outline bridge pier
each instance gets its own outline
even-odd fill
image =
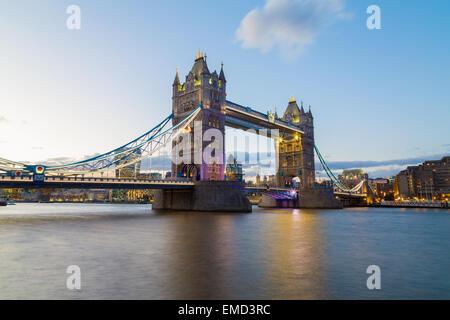
[[[194,189],[186,190],[155,190],[155,199],[152,205],[152,209],[159,210],[199,211],[220,212],[252,212],[251,204],[245,195],[245,184],[241,182],[227,181],[200,181],[195,184]]]
[[[271,194],[264,194],[258,206],[265,208],[298,208],[321,209],[342,209],[343,207],[342,202],[334,196],[332,189],[324,189],[304,188],[299,191],[298,198],[294,200],[282,199],[277,199],[269,195]]]
[[[310,188],[306,188],[299,191],[299,208],[324,209],[342,209],[343,207],[342,202],[338,199],[336,199],[335,195],[331,189]]]

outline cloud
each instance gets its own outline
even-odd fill
[[[334,23],[339,20],[347,19],[351,16],[344,11],[345,0],[267,0],[263,8],[256,8],[251,11],[243,18],[239,27],[236,32],[237,39],[242,42],[242,47],[246,49],[259,49],[262,53],[271,51],[274,47],[278,47],[282,56],[289,57],[295,57],[302,53],[306,47],[312,43],[322,29]]]
[[[423,162],[429,160],[436,160],[442,158],[448,154],[436,154],[432,155],[419,157],[413,157],[400,159],[380,161],[337,161],[327,162],[328,166],[332,169],[341,169],[364,168],[376,167],[391,166],[400,166],[405,167],[409,165],[415,165]]]
[[[405,169],[409,166],[414,166],[422,163],[428,160],[439,160],[448,155],[449,154],[435,154],[426,156],[382,161],[335,161],[327,162],[328,166],[332,170],[334,174],[341,174],[342,170],[347,169],[360,168],[372,178],[393,176],[399,173],[400,171]],[[326,177],[325,170],[324,172],[322,166],[319,162],[314,165],[319,172],[318,176],[322,177]]]

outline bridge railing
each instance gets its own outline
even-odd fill
[[[45,176],[44,181],[53,182],[97,182],[120,183],[140,183],[144,184],[155,183],[176,183],[174,184],[183,183],[192,183],[191,179],[184,178],[164,179],[156,179],[134,178],[120,178],[98,177],[74,177],[52,176]],[[6,175],[0,175],[0,181],[33,181],[33,176],[22,176],[18,177]]]

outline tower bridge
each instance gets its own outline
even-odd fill
[[[90,158],[66,164],[50,165],[23,163],[0,158],[0,188],[22,188],[42,187],[65,188],[133,188],[156,189],[154,209],[200,210],[215,211],[251,211],[251,207],[244,193],[245,186],[242,182],[226,181],[224,177],[225,161],[225,126],[244,130],[252,129],[258,134],[269,136],[274,141],[277,165],[276,186],[271,186],[272,190],[264,195],[267,199],[287,199],[297,207],[341,207],[333,192],[320,192],[314,189],[315,172],[314,161],[315,150],[327,173],[339,191],[345,192],[347,197],[357,190],[349,190],[339,183],[327,166],[314,143],[314,120],[310,106],[306,112],[301,101],[300,108],[292,96],[282,117],[269,111],[265,114],[226,99],[226,81],[223,64],[218,72],[210,72],[204,56],[199,52],[191,69],[186,76],[185,81],[181,83],[178,68],[172,86],[172,112],[154,128],[128,143],[110,151]],[[138,167],[143,159],[154,157],[163,147],[171,147],[172,158],[171,175],[169,179],[132,179],[93,177],[88,176],[113,170],[120,175],[121,169],[124,173],[131,166]],[[214,144],[211,156],[208,160],[204,154]],[[285,190],[296,188],[294,198]]]

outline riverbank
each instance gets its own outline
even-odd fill
[[[371,205],[371,207],[390,208],[420,208],[441,209],[449,209],[449,204],[445,202],[418,202],[420,201],[403,202],[385,201],[383,202],[384,203]]]

